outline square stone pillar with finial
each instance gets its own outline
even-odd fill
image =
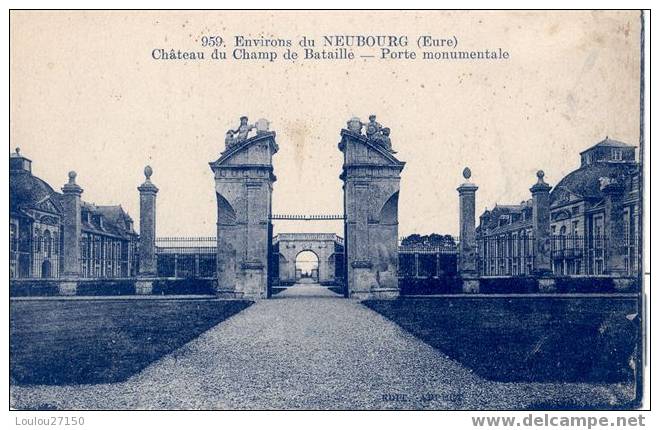
[[[156,197],[158,189],[151,181],[153,170],[149,165],[144,168],[145,182],[137,188],[140,194],[140,225],[139,248],[140,259],[139,264],[138,279],[136,283],[136,294],[151,294],[153,290],[153,279],[157,274],[155,247],[156,227]]]
[[[62,188],[63,196],[62,200],[63,216],[63,253],[63,275],[59,287],[59,291],[60,295],[75,295],[77,288],[77,281],[80,276],[80,251],[81,229],[82,224],[81,215],[81,195],[83,190],[76,182],[76,171],[70,171],[68,175],[69,180]]]
[[[458,269],[462,282],[463,293],[479,293],[479,282],[477,269],[476,252],[475,202],[476,192],[478,188],[476,185],[470,182],[471,171],[467,166],[463,171],[463,176],[466,181],[458,187],[460,212],[459,215],[459,242]]]
[[[605,212],[604,223],[606,237],[607,259],[607,264],[605,269],[605,273],[612,277],[614,288],[618,291],[626,291],[633,285],[634,279],[628,272],[626,263],[629,238],[626,237],[624,215],[624,197],[625,187],[620,178],[614,177],[600,179],[600,187],[605,196],[604,205]]]
[[[533,274],[537,279],[539,291],[544,292],[552,292],[556,291],[551,262],[550,212],[550,194],[551,186],[544,181],[544,172],[540,169],[537,173],[537,183],[530,188],[532,195],[532,220],[534,240],[534,254],[533,258],[534,266]]]

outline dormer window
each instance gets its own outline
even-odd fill
[[[623,159],[623,152],[621,148],[612,148],[612,150],[611,154],[612,160],[618,161],[622,161]]]
[[[94,223],[98,225],[102,230],[103,227],[103,217],[100,215],[94,215]]]

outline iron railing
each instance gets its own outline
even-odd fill
[[[399,263],[398,274],[399,278],[433,278],[456,275],[458,250],[458,246],[436,246],[418,245],[411,245],[399,246]]]
[[[216,237],[162,237],[156,239],[156,256],[157,274],[159,277],[176,278],[213,278],[216,276],[217,264],[216,260],[217,246],[217,241]]]
[[[496,236],[482,237],[477,239],[477,268],[480,276],[519,276],[530,275],[534,270],[534,236],[526,235],[521,237],[501,236]]]

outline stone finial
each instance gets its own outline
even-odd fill
[[[543,170],[538,170],[536,174],[537,178],[537,183],[533,185],[530,189],[531,193],[542,192],[546,192],[550,190],[551,186],[547,184],[544,180],[544,178],[545,174]]]
[[[153,174],[153,170],[151,166],[148,165],[144,167],[145,182],[137,188],[141,193],[158,193],[158,188],[152,183],[150,179]]]
[[[263,118],[261,118],[255,122],[254,127],[255,125],[257,135],[261,135],[268,132],[269,130],[270,123],[267,119]]]
[[[361,134],[361,131],[364,124],[361,121],[358,117],[353,117],[348,121],[347,122],[347,126],[348,130],[352,132],[357,134]]]
[[[536,174],[536,175],[538,179],[538,184],[545,184],[544,178],[545,174],[543,170],[538,170]]]
[[[460,194],[472,192],[470,193],[475,193],[478,188],[475,184],[471,183],[470,180],[472,173],[470,167],[464,167],[462,174],[465,180],[465,182],[458,187],[457,190]]]
[[[81,194],[83,190],[76,182],[77,173],[74,171],[70,171],[68,174],[68,182],[62,187],[62,191],[66,194]]]
[[[20,147],[16,147],[15,150],[16,155],[19,156],[20,156]]]

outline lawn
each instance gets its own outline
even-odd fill
[[[385,316],[425,342],[471,369],[477,374],[489,380],[512,382],[633,382],[635,376],[630,364],[638,355],[640,338],[638,302],[636,298],[529,298],[458,297],[454,298],[403,298],[391,301],[379,300],[364,301],[363,304]]]
[[[107,383],[123,381],[141,370],[154,361],[178,348],[217,324],[248,307],[252,303],[247,301],[192,300],[46,300],[42,301],[10,301],[10,376],[12,384],[47,384],[51,385]]]

